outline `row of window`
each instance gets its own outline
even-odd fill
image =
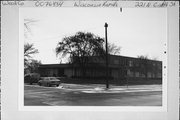
[[[118,65],[119,64],[124,65],[128,65],[130,67],[136,67],[143,66],[143,62],[136,61],[130,60],[119,60],[115,59],[117,60],[113,60],[113,64]],[[156,67],[160,69],[162,68],[162,65],[160,63],[148,62],[148,65],[149,63],[152,67]]]
[[[145,73],[135,72],[128,70],[127,73],[128,76],[131,77],[141,77],[145,78],[147,75],[147,78],[162,78],[162,74],[161,73],[157,73],[149,72]]]

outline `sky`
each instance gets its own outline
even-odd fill
[[[77,31],[87,32],[91,32],[103,38],[104,38],[105,34],[104,25],[106,21],[108,24],[108,40],[109,42],[121,47],[120,55],[124,56],[135,57],[142,55],[146,55],[150,58],[155,58],[161,61],[163,58],[164,43],[166,43],[167,39],[167,17],[165,8],[123,8],[123,11],[121,13],[119,8],[78,8],[68,7],[64,8],[24,8],[20,11],[23,16],[23,19],[32,19],[37,21],[29,24],[31,32],[25,40],[24,42],[33,43],[35,48],[39,49],[39,53],[33,56],[35,59],[40,60],[44,64],[55,64],[61,62],[56,56],[55,49],[58,43],[63,38],[70,35],[74,35]],[[66,63],[66,60],[62,61]]]

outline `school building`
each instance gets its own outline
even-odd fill
[[[147,82],[151,80],[152,82],[152,80],[156,83],[162,83],[162,61],[153,60],[145,59],[130,57],[114,55],[109,55],[108,58],[108,67],[109,75],[110,83],[119,84],[125,84],[127,81],[132,82],[139,82],[137,81],[143,82],[141,81]],[[83,75],[82,70],[80,66],[76,64],[44,64],[39,66],[39,71],[40,75],[44,77],[47,76],[61,77],[74,78],[80,79]],[[82,82],[85,83],[91,83],[92,80],[92,83],[103,83],[105,82],[106,74],[106,63],[105,59],[97,57],[91,57],[89,61],[91,61],[86,65],[85,70],[85,78],[87,79]]]

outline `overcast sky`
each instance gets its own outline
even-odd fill
[[[66,8],[24,8],[20,11],[23,15],[23,19],[32,19],[37,21],[31,24],[29,24],[31,29],[31,34],[27,40],[26,38],[24,42],[33,43],[35,47],[39,50],[38,54],[33,57],[39,60],[44,64],[48,64],[59,63],[59,61],[56,57],[55,48],[58,42],[62,40],[62,38],[66,36],[73,35],[79,31],[87,32],[91,32],[101,37],[104,37],[104,23],[107,22],[109,26],[108,27],[108,41],[117,45],[117,46],[121,46],[121,55],[126,56],[132,57],[136,57],[139,55],[147,55],[151,58],[158,58],[158,60],[162,60],[163,54],[163,46],[167,39],[166,10],[165,8],[124,8],[122,13],[118,8],[76,8],[68,7]]]

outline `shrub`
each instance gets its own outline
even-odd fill
[[[31,84],[36,83],[38,82],[40,78],[40,74],[36,73],[28,73],[30,74],[26,74],[24,77],[24,82],[27,83]]]

